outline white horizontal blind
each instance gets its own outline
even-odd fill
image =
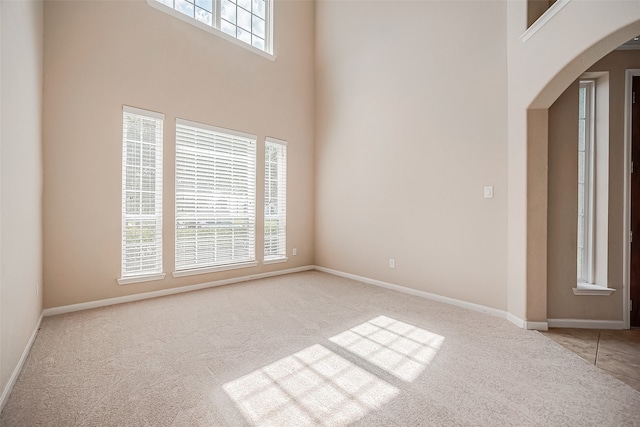
[[[265,190],[264,245],[264,260],[271,260],[286,257],[287,253],[286,246],[286,183],[287,149],[286,142],[276,140],[267,138],[265,144]]]
[[[176,119],[176,271],[229,265],[255,260],[255,177],[256,137],[183,120]]]
[[[162,272],[162,160],[163,138],[163,114],[123,106],[123,153],[122,190],[122,278],[145,276]]]

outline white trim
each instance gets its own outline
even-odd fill
[[[262,264],[265,265],[280,263],[287,262],[289,258],[287,257],[283,257],[279,258],[270,259],[266,260],[263,260]]]
[[[576,287],[572,288],[575,295],[605,296],[611,295],[616,289],[605,286],[598,285],[586,283],[578,283]]]
[[[181,13],[168,6],[161,3],[155,0],[147,0],[147,4],[155,9],[196,27],[232,43],[271,61],[275,61],[276,57],[275,54],[264,51],[257,48],[225,33],[219,29],[208,25]],[[273,51],[273,41],[271,36],[271,40],[267,41],[270,50]],[[271,25],[268,25],[270,32],[272,31],[273,23],[273,18]],[[214,18],[218,19],[220,13],[216,13]]]
[[[480,312],[507,319],[507,314],[505,311],[481,305],[460,300],[410,288],[353,274],[318,266],[314,266],[316,270],[342,277],[381,287],[420,297]]]
[[[251,142],[256,143],[257,139],[257,135],[250,134],[234,130],[223,128],[218,127],[203,123],[186,120],[187,119],[176,118],[176,125],[180,125],[192,127],[194,128],[207,130],[212,132],[225,134],[245,139]],[[155,0],[147,0],[150,1],[157,1]]]
[[[50,308],[44,309],[42,314],[46,317],[67,313],[131,302],[165,296],[215,287],[265,278],[311,270],[313,270],[315,266],[309,265],[289,269],[250,275],[192,285],[149,292],[140,293],[132,295],[93,301]]]
[[[343,272],[319,266],[308,265],[300,267],[239,277],[174,288],[100,300],[44,309],[43,316],[47,317],[62,314],[96,308],[171,295],[254,280],[306,271],[315,270],[338,276],[416,296],[487,314],[506,319],[520,328],[531,330],[547,330],[548,322],[531,322],[525,321],[505,311],[477,304],[438,295],[353,274]]]
[[[147,110],[142,109],[125,105],[122,106],[123,113],[127,113],[145,116],[150,117],[155,119],[164,120],[165,116],[163,113]]]
[[[558,0],[550,7],[520,36],[520,40],[524,43],[528,40],[542,28],[562,9],[572,0]]]
[[[139,276],[129,277],[117,279],[117,283],[120,285],[125,285],[150,281],[162,280],[166,277],[166,273],[161,273],[157,274],[143,276]]]
[[[549,328],[547,322],[533,322],[525,321],[505,311],[481,305],[422,291],[378,280],[339,271],[319,266],[315,266],[316,270],[330,274],[389,289],[439,302],[491,315],[505,319],[516,325],[517,327],[529,330],[540,330],[545,331]]]
[[[211,267],[199,268],[186,270],[176,271],[171,274],[175,278],[217,272],[246,268],[254,267],[258,265],[258,261],[249,261],[251,262],[236,263],[234,264]]]
[[[269,142],[279,144],[286,146],[288,145],[288,143],[287,141],[274,138],[270,137],[267,136],[265,139],[266,142]]]
[[[548,325],[552,328],[570,328],[593,329],[612,329],[619,330],[626,329],[624,321],[598,320],[569,319],[568,319],[548,319]]]
[[[525,321],[512,314],[507,312],[506,315],[506,319],[518,327],[524,329],[526,325]]]
[[[0,397],[0,410],[1,412],[7,402],[9,397],[16,382],[23,368],[32,346],[36,339],[37,333],[40,328],[43,318],[43,314],[42,312],[32,333],[15,368]]]
[[[547,331],[549,327],[549,326],[548,322],[533,322],[527,321],[526,320],[524,329],[528,330]]]
[[[625,72],[625,109],[624,118],[625,122],[624,135],[624,166],[623,164],[624,178],[623,229],[623,301],[623,321],[626,329],[630,329],[629,299],[630,301],[630,262],[631,252],[630,231],[631,227],[630,223],[631,205],[631,176],[630,172],[631,156],[631,130],[632,122],[631,118],[632,110],[631,97],[633,76],[640,76],[640,69],[627,69]]]

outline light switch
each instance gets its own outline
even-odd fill
[[[485,186],[484,189],[484,198],[486,199],[493,198],[493,186]]]

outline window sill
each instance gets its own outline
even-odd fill
[[[615,289],[600,285],[591,284],[583,283],[578,283],[576,287],[573,288],[573,293],[576,295],[601,296],[608,296],[617,290]]]
[[[267,259],[262,262],[264,266],[265,265],[280,263],[287,262],[289,258],[287,257],[281,257],[283,258],[279,258]]]
[[[272,61],[276,59],[275,55],[254,47],[251,45],[241,41],[225,33],[219,29],[208,25],[177,11],[174,9],[155,0],[147,0],[147,4],[155,9],[167,14],[189,24],[208,32],[209,33],[226,40],[238,46],[265,58]]]
[[[172,272],[172,276],[175,278],[196,275],[218,272],[229,270],[245,268],[254,267],[258,265],[258,261],[251,261],[247,262],[225,265],[214,267],[201,268],[186,270]]]
[[[159,273],[157,274],[147,275],[143,276],[139,276],[129,277],[117,279],[118,285],[126,285],[136,283],[151,281],[161,280],[166,277],[166,273]]]

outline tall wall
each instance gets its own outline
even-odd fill
[[[44,238],[45,308],[115,297],[312,264],[313,255],[313,146],[314,104],[313,33],[314,7],[311,1],[279,1],[275,3],[275,62],[267,59],[153,8],[144,1],[99,1],[83,2],[47,1],[45,5],[44,166]],[[175,117],[258,135],[257,204],[257,259],[262,260],[262,216],[264,137],[269,136],[288,141],[288,248],[298,247],[298,254],[286,263],[174,279],[171,275],[174,268]],[[164,280],[119,286],[121,246],[121,180],[122,104],[164,113],[164,271],[168,274]]]
[[[608,254],[607,285],[617,290],[610,296],[575,296],[570,288],[575,287],[577,194],[577,147],[578,127],[577,123],[578,105],[577,82],[571,85],[549,110],[550,133],[549,138],[549,237],[548,317],[554,319],[622,320],[623,293],[622,289],[624,270],[623,260],[624,182],[624,135],[625,69],[640,69],[640,51],[613,51],[589,68],[587,72],[609,72],[609,195]]]
[[[37,1],[2,1],[0,5],[0,183],[0,393],[6,393],[8,383],[37,324],[42,308],[42,296],[37,294],[37,286],[42,284],[42,166],[41,143],[43,25],[43,4]]]
[[[503,310],[506,306],[507,179],[506,46],[506,3],[500,1],[422,2],[400,1],[357,2],[347,1],[320,1],[316,3],[316,77],[317,114],[316,137],[316,264],[322,266]],[[494,199],[483,199],[484,185],[494,185]],[[389,269],[389,259],[395,259],[396,269]]]

